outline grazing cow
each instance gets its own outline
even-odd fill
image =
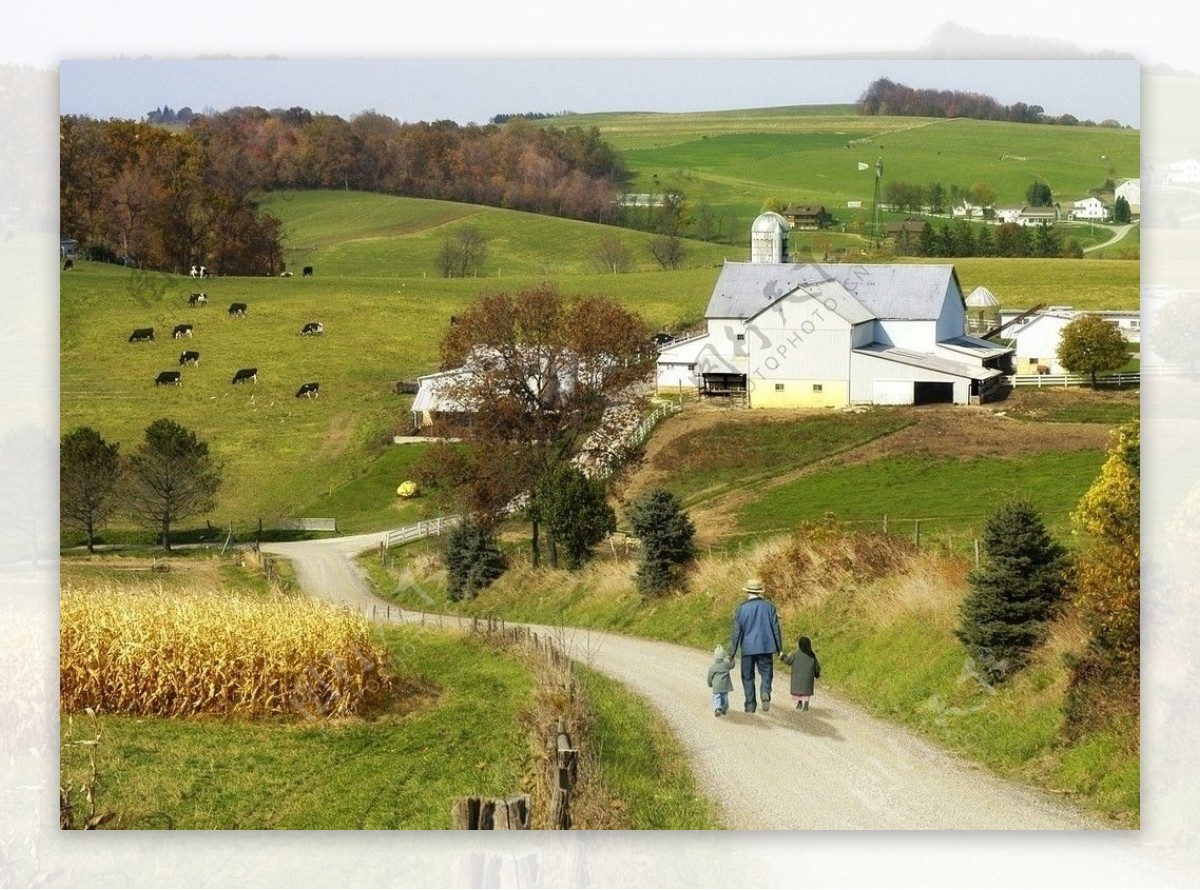
[[[452,326],[457,325],[458,321],[458,318],[455,314],[450,316],[449,324]]]
[[[231,384],[243,383],[248,381],[253,383],[257,383],[257,368],[247,368],[236,371],[231,381]]]
[[[313,277],[313,271],[314,271],[312,266],[304,266],[302,273],[302,277],[307,278]]]
[[[301,331],[301,336],[319,335],[323,333],[323,325],[319,322],[309,322],[304,325]]]
[[[659,332],[654,335],[653,340],[656,346],[662,347],[674,341],[674,337],[668,333],[664,332]]]
[[[196,351],[185,351],[180,354],[179,361],[179,365],[197,365],[200,359],[200,353]]]
[[[287,270],[280,272],[280,277],[293,277],[293,273],[290,271],[285,271]]]
[[[189,305],[194,307],[207,305],[208,300],[206,294],[202,292],[194,292],[188,298]]]
[[[73,270],[74,266],[73,259],[66,259],[64,263],[63,269],[64,271]]]
[[[231,304],[228,310],[228,314],[231,316],[238,316],[240,317],[245,315],[248,307],[246,303],[238,303],[236,302]]]
[[[163,371],[158,374],[155,383],[156,386],[167,385],[173,385],[177,386],[181,385],[181,372],[177,371]]]
[[[418,393],[419,389],[419,385],[415,382],[399,381],[393,386],[393,393],[397,395],[403,395],[407,394],[414,395]]]
[[[190,277],[194,278],[198,278],[198,269],[196,265],[192,265],[190,269]]]
[[[199,268],[199,278],[209,278],[209,273],[205,266],[201,265]]]
[[[310,398],[314,398],[319,397],[319,382],[308,382],[301,385],[296,394],[297,398],[303,397]]]
[[[187,324],[176,324],[173,331],[173,338],[178,339],[185,337],[191,338],[193,334],[193,325],[189,323]]]
[[[144,328],[142,329],[135,329],[128,338],[128,342],[132,343],[137,342],[154,341],[154,328]]]

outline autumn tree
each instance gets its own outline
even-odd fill
[[[456,485],[475,514],[497,517],[519,504],[522,496],[536,491],[543,480],[578,454],[588,433],[596,428],[608,406],[627,400],[629,385],[644,380],[654,365],[650,330],[645,321],[606,296],[565,296],[553,286],[545,283],[519,292],[490,292],[479,297],[448,330],[440,345],[442,367],[463,372],[446,384],[444,396],[461,407],[461,423],[447,428],[468,440],[473,446],[446,465],[435,464],[428,473]],[[529,512],[535,563],[540,559],[538,512]]]
[[[152,422],[145,431],[143,440],[129,457],[125,501],[130,512],[147,522],[155,529],[164,550],[170,551],[170,534],[172,526],[182,520],[202,514],[214,508],[216,493],[220,485],[221,467],[210,454],[208,444],[173,420],[163,418]]]
[[[65,525],[77,528],[85,534],[88,552],[93,553],[97,527],[113,514],[118,505],[116,494],[121,468],[118,443],[107,443],[95,429],[84,426],[62,435],[60,445],[60,520]]]
[[[1197,354],[1200,349],[1200,303],[1188,293],[1176,296],[1149,315],[1150,329],[1147,342],[1153,344],[1153,351],[1169,362],[1187,365],[1189,375],[1195,376]]]
[[[1074,663],[1067,701],[1068,730],[1109,718],[1114,708],[1137,712],[1140,647],[1140,422],[1135,420],[1115,430],[1105,463],[1071,518],[1080,543],[1070,598],[1089,633],[1088,650]]]
[[[1069,373],[1090,375],[1092,388],[1097,386],[1097,374],[1114,371],[1126,363],[1129,357],[1129,343],[1117,327],[1096,315],[1081,315],[1071,321],[1063,328],[1057,353],[1058,360]]]
[[[982,536],[983,562],[968,575],[969,591],[961,606],[961,619],[956,635],[972,654],[981,673],[993,681],[1001,681],[1024,664],[1031,649],[1044,637],[1046,625],[1062,600],[1065,564],[1063,548],[1051,538],[1041,518],[1028,502],[1016,501],[998,507],[987,519]]]

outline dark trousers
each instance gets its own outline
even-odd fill
[[[757,708],[757,702],[754,679],[755,667],[759,674],[762,699],[769,701],[771,697],[771,691],[773,676],[773,654],[741,655],[741,675],[743,686],[746,710],[752,710]]]

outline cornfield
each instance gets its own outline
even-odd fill
[[[385,651],[372,641],[366,620],[349,610],[308,600],[255,598],[187,592],[139,591],[108,587],[66,588],[62,591],[60,611],[60,707],[66,714],[92,708],[98,713],[172,717],[219,715],[246,717],[296,715],[309,718],[354,716],[388,693],[391,685]]]

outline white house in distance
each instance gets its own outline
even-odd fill
[[[1140,214],[1140,179],[1125,179],[1116,188],[1114,192],[1114,200],[1117,198],[1124,198],[1129,205],[1132,213]]]
[[[1170,163],[1166,177],[1167,181],[1172,184],[1191,184],[1200,183],[1200,162],[1193,158],[1189,158],[1179,161]]]
[[[1086,220],[1103,221],[1109,219],[1110,209],[1098,197],[1090,196],[1086,198],[1074,201],[1070,215],[1074,220]]]
[[[1140,314],[1137,310],[1123,311],[1110,310],[1098,311],[1075,310],[1068,306],[1052,306],[1042,311],[1028,314],[1015,310],[1001,310],[999,314],[1000,324],[1007,324],[1001,336],[1014,340],[1014,373],[1019,374],[1068,374],[1056,357],[1063,330],[1071,321],[1082,315],[1097,315],[1117,327],[1131,344],[1140,344]]]
[[[781,248],[769,256],[764,244],[786,245],[786,228],[767,239],[767,229],[788,224],[776,215],[762,215],[754,223],[755,249],[750,263],[724,263],[706,310],[706,332],[662,347],[656,368],[659,390],[690,388],[707,395],[744,393],[750,408],[841,407],[856,404],[982,403],[996,396],[1012,350],[966,334],[966,305],[955,270],[949,265],[790,264]]]

